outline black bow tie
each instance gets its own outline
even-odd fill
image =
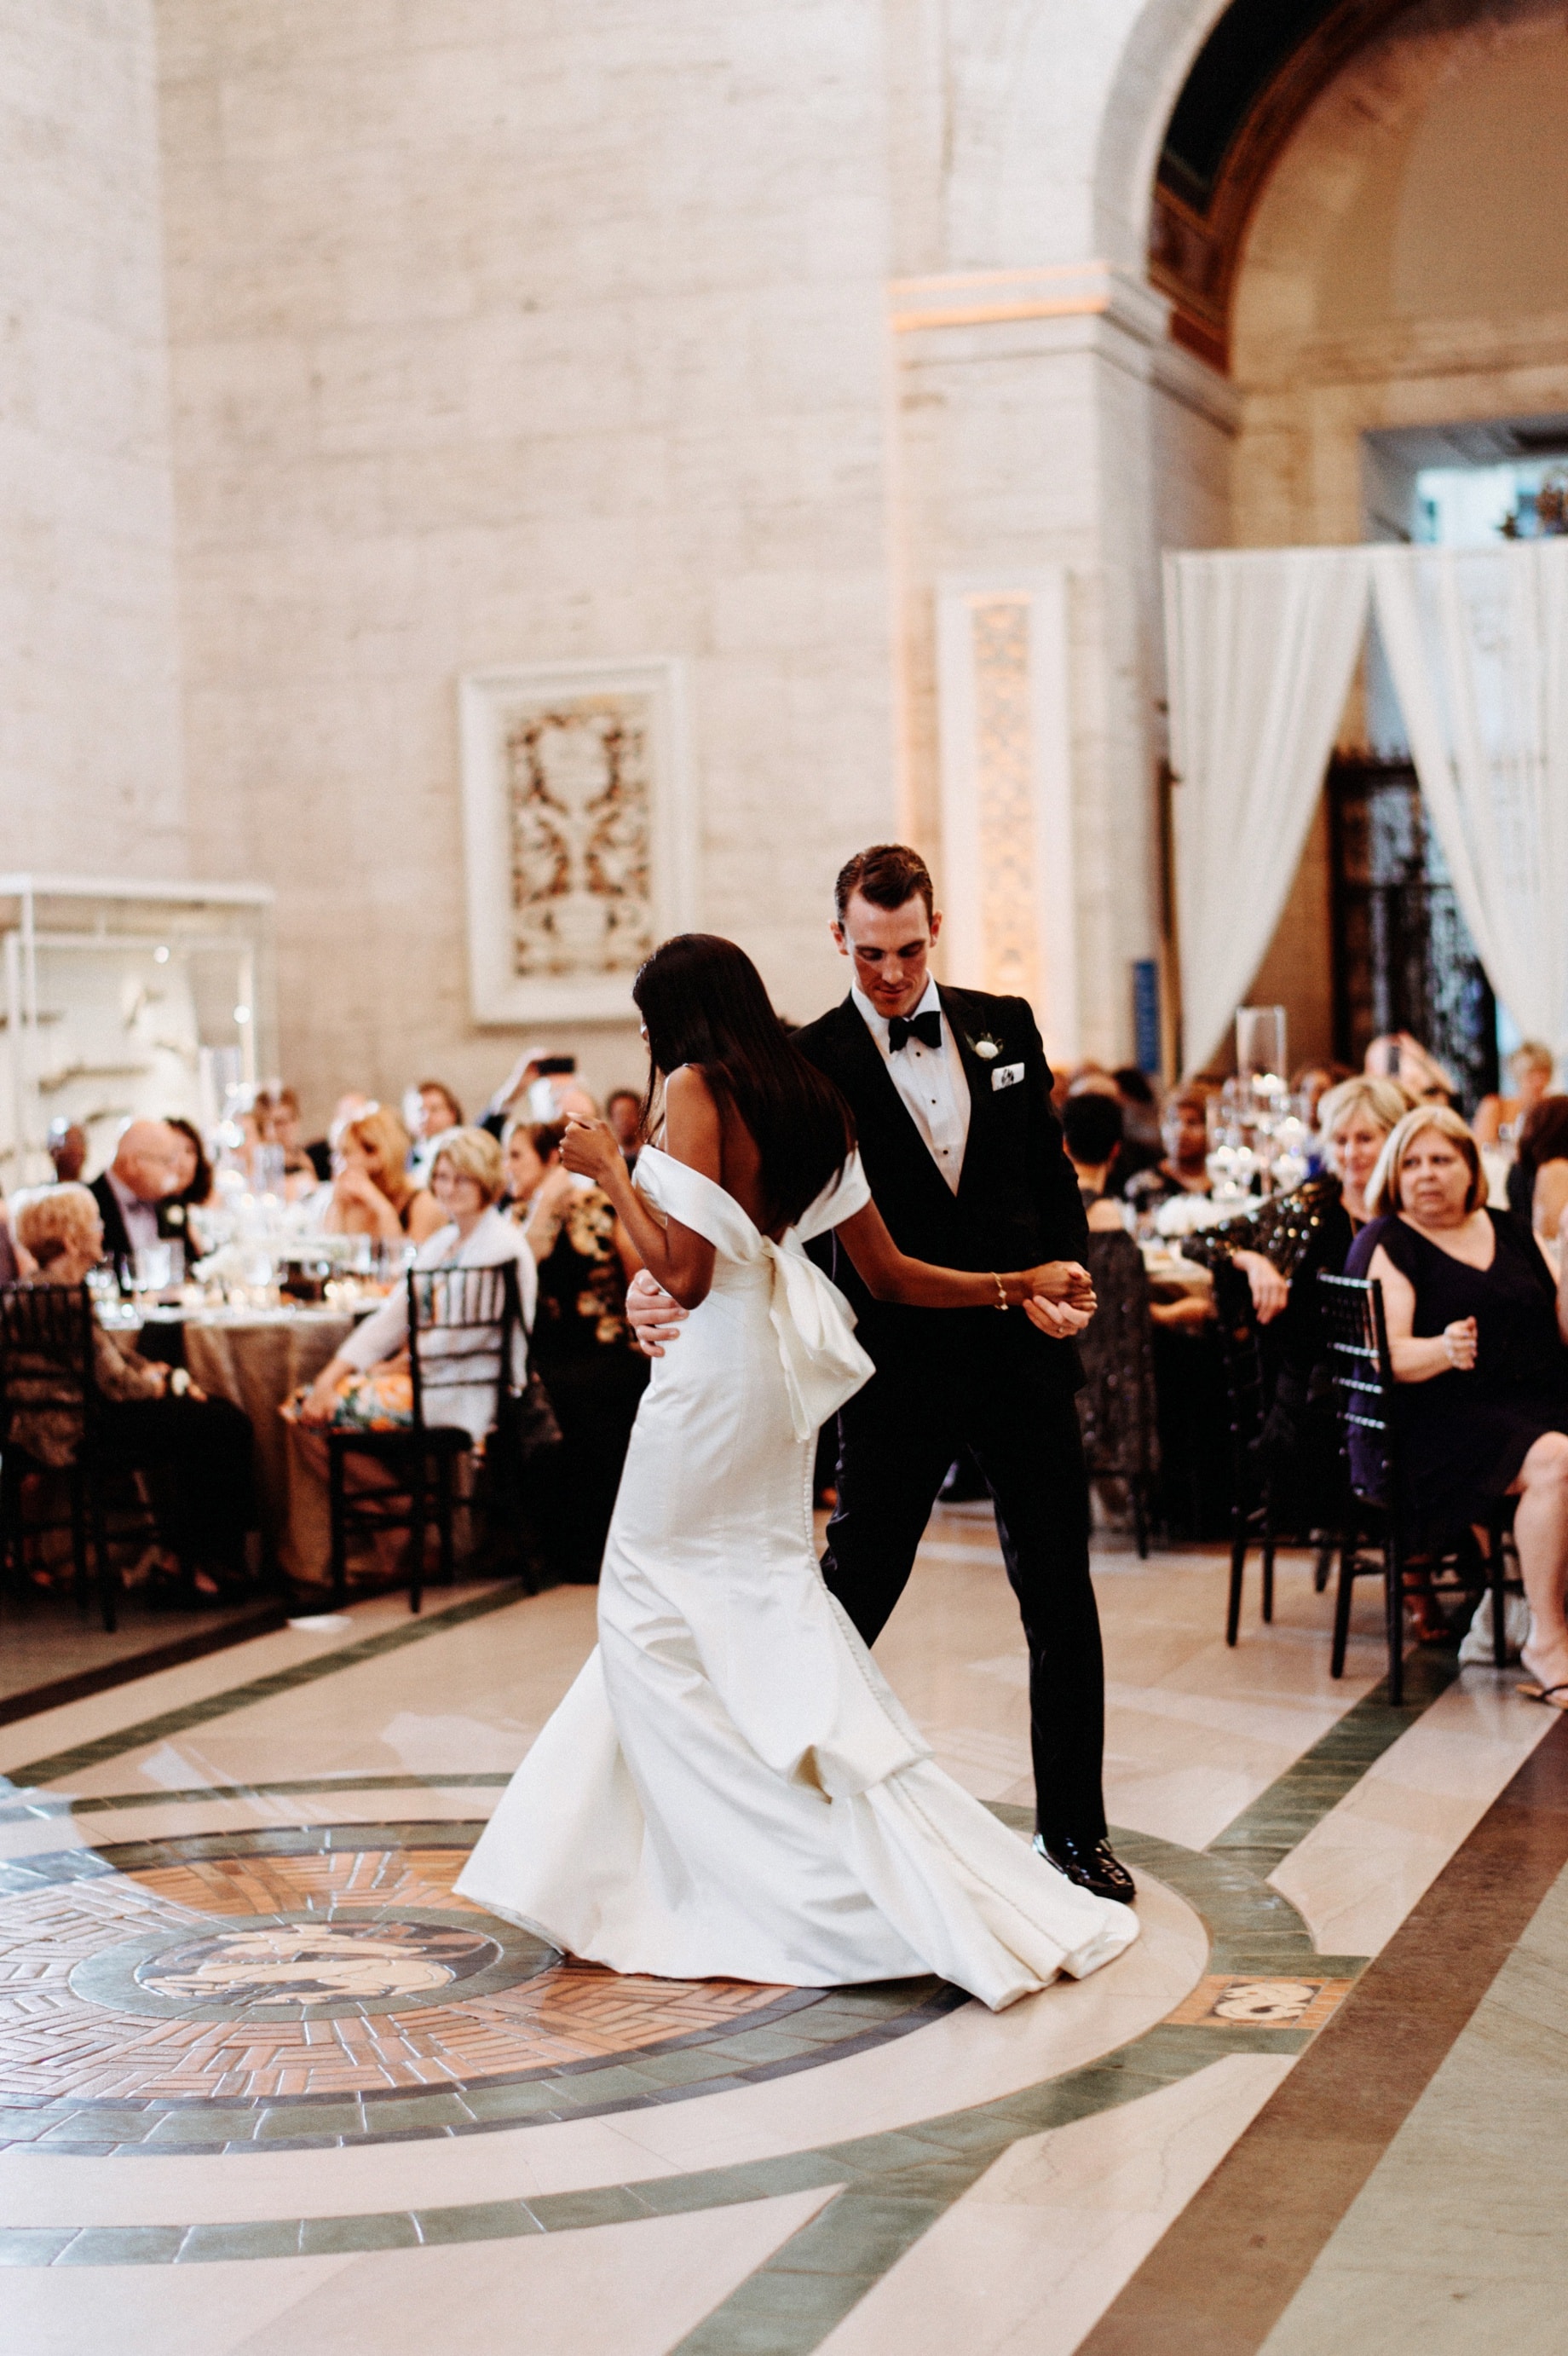
[[[892,1017],[890,1021],[890,1052],[901,1051],[912,1035],[933,1052],[942,1045],[942,1018],[939,1011],[933,1009],[907,1017]]]

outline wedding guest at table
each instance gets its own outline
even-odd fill
[[[1124,1066],[1111,1074],[1123,1116],[1122,1149],[1117,1166],[1117,1192],[1123,1191],[1128,1179],[1139,1171],[1157,1166],[1162,1158],[1163,1141],[1161,1137],[1158,1098],[1150,1076],[1136,1066]]]
[[[368,1236],[381,1244],[422,1243],[448,1223],[432,1189],[416,1184],[407,1167],[411,1140],[400,1118],[387,1108],[373,1103],[346,1123],[337,1141],[331,1202],[322,1225],[325,1233]]]
[[[1493,1093],[1482,1098],[1472,1127],[1478,1144],[1488,1147],[1502,1143],[1504,1130],[1517,1141],[1521,1123],[1548,1095],[1554,1068],[1554,1058],[1550,1048],[1539,1042],[1525,1040],[1508,1059],[1508,1068],[1515,1087],[1512,1096]]]
[[[1397,1081],[1413,1103],[1430,1102],[1453,1107],[1459,1096],[1458,1084],[1445,1067],[1407,1032],[1376,1036],[1366,1049],[1363,1066],[1365,1076],[1389,1077]]]
[[[417,1113],[412,1124],[413,1141],[409,1165],[410,1173],[419,1185],[427,1184],[436,1141],[446,1132],[464,1124],[461,1106],[450,1087],[436,1078],[421,1081],[405,1099],[404,1113]]]
[[[251,1430],[246,1416],[228,1400],[208,1398],[183,1370],[151,1361],[93,1324],[94,1379],[103,1399],[102,1428],[107,1444],[145,1470],[161,1538],[177,1568],[165,1571],[158,1586],[170,1600],[215,1599],[246,1584],[245,1537],[255,1522]],[[71,1183],[37,1191],[17,1204],[17,1238],[33,1256],[43,1282],[79,1286],[104,1255],[104,1229],[97,1198],[89,1188]],[[48,1406],[15,1418],[11,1436],[42,1464],[59,1468],[73,1463],[81,1437],[81,1418],[69,1408]]]
[[[213,1168],[197,1129],[184,1117],[170,1116],[165,1121],[174,1139],[172,1164],[175,1186],[157,1206],[159,1237],[181,1244],[187,1267],[205,1255],[210,1247],[200,1224],[199,1212],[212,1202],[214,1192]]]
[[[557,1577],[575,1584],[596,1580],[633,1423],[648,1376],[648,1363],[637,1349],[624,1313],[626,1287],[642,1264],[626,1231],[603,1191],[573,1178],[560,1162],[565,1121],[510,1128],[506,1148],[511,1215],[521,1222],[539,1269],[539,1304],[532,1333],[531,1359],[554,1408],[562,1440],[541,1520],[546,1551]]]
[[[1553,1283],[1541,1254],[1509,1215],[1489,1210],[1479,1150],[1463,1120],[1448,1108],[1420,1106],[1406,1115],[1386,1141],[1368,1195],[1374,1216],[1351,1247],[1347,1273],[1380,1281],[1401,1416],[1401,1472],[1412,1512],[1435,1540],[1486,1522],[1499,1498],[1516,1495],[1515,1537],[1533,1626],[1521,1659],[1535,1682],[1520,1690],[1568,1708],[1568,1622],[1564,1620],[1568,1542],[1568,1282]],[[1350,1454],[1360,1481],[1375,1487],[1382,1469],[1353,1428]]]
[[[614,1134],[629,1171],[635,1169],[640,1144],[643,1115],[642,1099],[636,1091],[626,1088],[615,1088],[611,1091],[605,1099],[605,1116]]]
[[[73,1183],[80,1179],[87,1159],[89,1147],[87,1134],[80,1125],[62,1117],[50,1121],[47,1138],[47,1150],[54,1168],[58,1183]]]
[[[345,1388],[384,1375],[407,1358],[409,1301],[401,1285],[344,1343],[291,1413],[291,1520],[282,1550],[284,1567],[300,1584],[319,1584],[327,1578],[326,1448],[318,1432],[343,1416]],[[415,1257],[415,1269],[499,1267],[515,1262],[523,1329],[516,1337],[511,1380],[520,1386],[528,1366],[527,1332],[534,1323],[538,1294],[537,1269],[524,1233],[501,1206],[505,1177],[500,1149],[487,1131],[465,1126],[443,1136],[432,1171],[432,1190],[443,1214],[443,1225],[424,1240]],[[493,1381],[441,1388],[431,1419],[468,1430],[476,1445],[488,1436],[496,1404],[496,1386]],[[362,1462],[348,1470],[360,1486],[379,1486],[378,1468]],[[398,1387],[403,1398],[412,1399],[407,1381]]]
[[[1093,1092],[1070,1096],[1062,1109],[1061,1119],[1066,1153],[1074,1169],[1091,1231],[1125,1228],[1120,1205],[1112,1198],[1123,1147],[1123,1109],[1115,1098]]]
[[[180,1146],[166,1121],[141,1118],[128,1122],[120,1136],[113,1161],[90,1185],[102,1221],[103,1252],[123,1273],[134,1266],[135,1251],[159,1243],[159,1205],[176,1189],[181,1161]]]
[[[336,1105],[326,1135],[306,1144],[304,1151],[320,1183],[325,1184],[335,1175],[335,1156],[342,1134],[351,1121],[373,1106],[375,1100],[363,1091],[348,1091],[340,1097]]]
[[[319,1183],[315,1164],[303,1140],[299,1099],[293,1088],[286,1086],[261,1091],[257,1097],[257,1110],[261,1116],[264,1139],[283,1149],[285,1198],[292,1203],[299,1201]]]
[[[1536,1237],[1554,1270],[1557,1266],[1557,1236],[1563,1212],[1568,1205],[1568,1095],[1548,1095],[1538,1101],[1524,1117],[1520,1126],[1518,1153],[1508,1177],[1509,1204],[1522,1230]]]
[[[1205,1196],[1212,1191],[1208,1168],[1207,1091],[1189,1085],[1173,1088],[1167,1097],[1161,1117],[1162,1158],[1156,1167],[1139,1173],[1125,1183],[1125,1196],[1140,1211],[1151,1210],[1180,1194]]]

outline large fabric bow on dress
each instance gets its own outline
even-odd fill
[[[656,1148],[645,1147],[637,1159],[636,1184],[651,1204],[708,1239],[725,1257],[745,1264],[766,1263],[770,1283],[770,1319],[777,1337],[795,1438],[805,1441],[863,1386],[874,1371],[873,1362],[854,1336],[855,1312],[838,1289],[805,1255],[803,1243],[862,1209],[871,1197],[857,1153],[779,1242],[763,1235],[724,1187]]]

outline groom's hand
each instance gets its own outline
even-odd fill
[[[679,1327],[689,1312],[659,1286],[646,1269],[641,1270],[632,1281],[626,1299],[626,1313],[643,1354],[654,1360],[664,1355],[664,1344],[678,1338]]]

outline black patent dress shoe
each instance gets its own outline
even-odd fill
[[[1136,1888],[1132,1876],[1115,1856],[1104,1837],[1087,1840],[1056,1837],[1048,1844],[1043,1835],[1037,1834],[1032,1844],[1035,1851],[1073,1884],[1102,1899],[1130,1905],[1136,1901]]]

